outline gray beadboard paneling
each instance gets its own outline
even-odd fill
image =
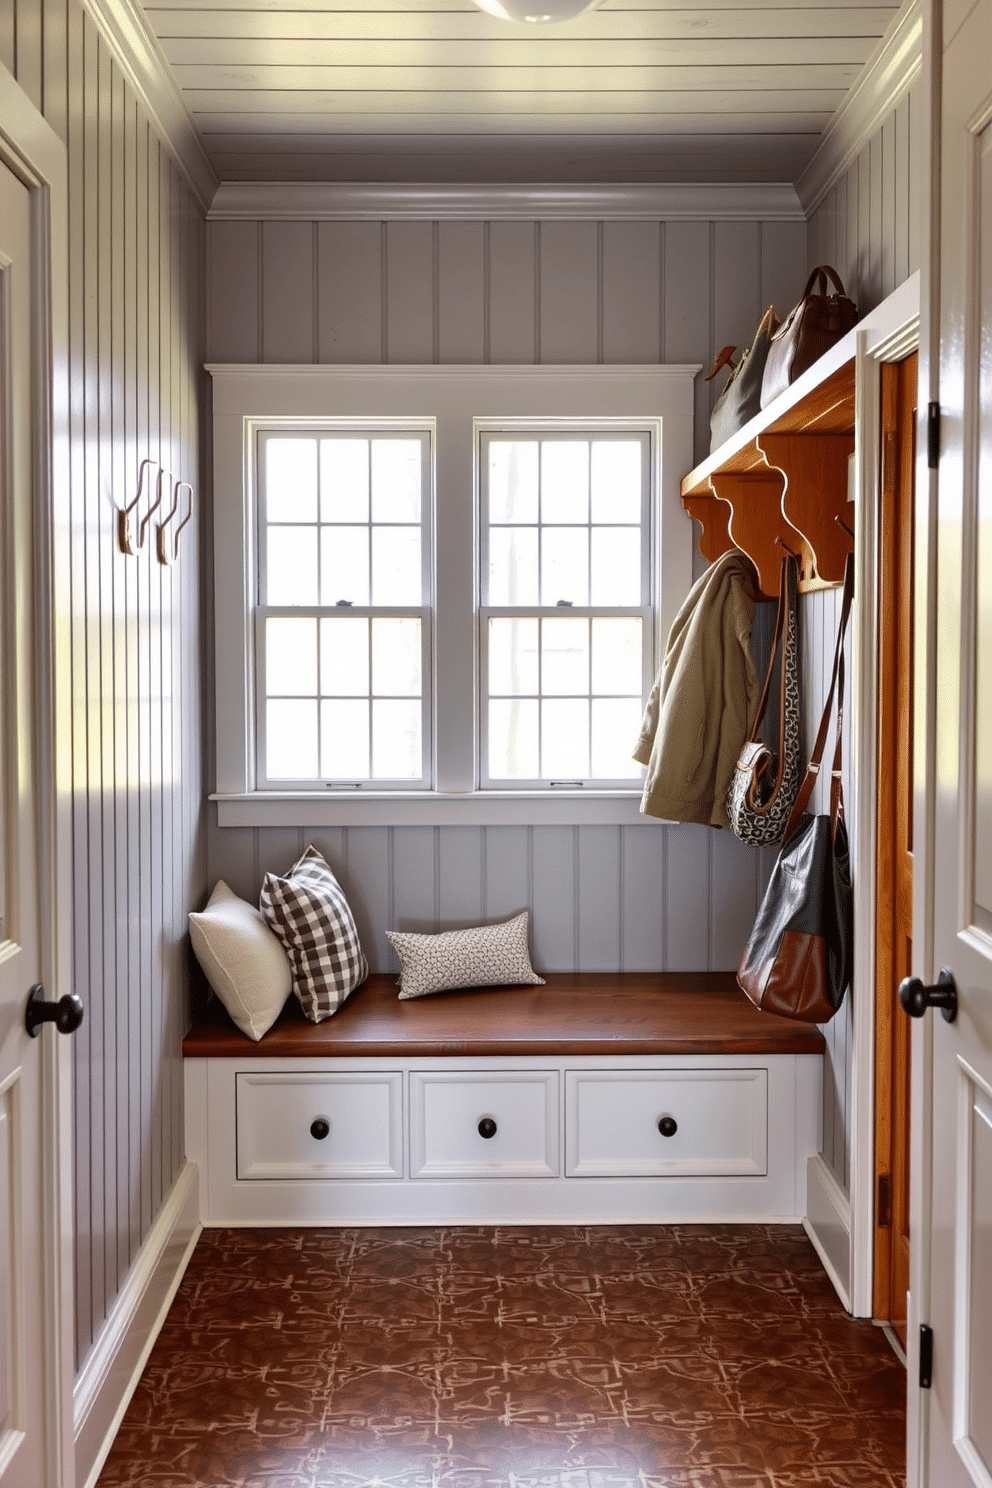
[[[837,269],[851,298],[856,302],[862,314],[869,312],[920,266],[920,167],[919,130],[923,103],[921,85],[918,81],[884,120],[880,128],[817,207],[808,221],[808,264],[830,263]]]
[[[277,284],[283,335],[299,360],[367,362],[582,362],[709,361],[723,341],[747,344],[769,298],[783,313],[802,288],[806,257],[806,227],[795,223],[629,222],[320,222],[312,260],[306,249],[311,223],[209,223],[210,357],[237,361],[252,340],[270,358],[271,286]],[[390,924],[450,926],[531,909],[535,963],[548,970],[610,968],[730,969],[735,967],[768,867],[763,857],[702,827],[658,826],[642,828],[353,829],[344,831],[335,867],[349,876],[366,953],[377,968],[394,965],[383,932]],[[218,829],[209,813],[209,878],[222,877],[252,898],[267,866],[287,867],[285,833]],[[697,381],[697,456],[708,450],[708,415],[717,387]]]
[[[181,1040],[187,1020],[186,911],[204,895],[200,527],[204,512],[200,462],[200,418],[203,350],[205,234],[203,219],[80,0],[14,0],[1,8],[16,33],[16,51],[2,58],[67,145],[69,197],[70,479],[66,517],[70,547],[72,824],[72,976],[87,1015],[74,1041],[74,1235],[77,1366],[86,1357],[178,1171],[183,1155]],[[156,562],[154,528],[140,557],[124,557],[117,548],[116,514],[135,494],[138,462],[147,455],[194,484],[198,517],[183,533],[180,562],[167,569]],[[238,342],[238,355],[257,354],[255,337]],[[257,284],[240,300],[254,316]]]
[[[806,224],[766,222],[551,223],[547,222],[321,224],[317,259],[318,357],[332,361],[637,362],[654,359],[708,363],[727,340],[745,346],[769,302],[783,315],[799,297],[809,265],[826,261],[836,265],[852,295],[866,310],[917,267],[914,92],[902,101]],[[433,833],[431,854],[411,829],[342,833],[364,943],[375,966],[392,966],[382,930],[400,918],[447,927],[531,908],[534,960],[541,969],[733,969],[774,860],[704,827],[659,825],[648,829],[444,829]],[[850,1002],[827,1028],[823,1154],[845,1188],[849,1169]],[[812,741],[829,670],[839,604],[839,590],[803,600],[803,646],[808,742]],[[219,831],[210,817],[210,876],[232,861],[254,890],[277,840],[273,834]],[[238,303],[225,283],[211,308],[212,356],[235,361],[258,312],[257,303]],[[249,266],[240,279],[249,288],[259,235],[269,225],[210,223],[212,284],[216,286],[224,257]],[[708,385],[698,378],[695,458],[709,451],[708,415],[723,379]],[[406,885],[412,867],[422,876],[416,888]]]
[[[261,224],[261,285],[262,361],[274,363],[307,363],[315,360],[319,330],[316,298],[317,270],[317,225],[305,222],[273,222]]]

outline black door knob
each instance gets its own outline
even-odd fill
[[[66,993],[56,1002],[45,1001],[42,984],[35,984],[30,990],[25,1013],[25,1025],[27,1033],[33,1038],[37,1038],[44,1023],[53,1021],[61,1034],[69,1034],[75,1032],[83,1021],[84,1011],[83,1005],[78,995]]]
[[[929,1006],[939,1008],[945,1021],[952,1023],[956,1020],[958,1003],[956,985],[952,972],[946,967],[941,969],[936,986],[926,986],[916,977],[904,978],[899,987],[899,999],[902,1007],[909,1016],[916,1018],[922,1017]]]
[[[678,1124],[675,1118],[669,1115],[660,1118],[658,1122],[658,1129],[663,1137],[669,1138],[675,1135],[678,1129]]]
[[[329,1121],[325,1118],[321,1117],[316,1119],[311,1123],[310,1132],[313,1138],[317,1140],[323,1140],[329,1135],[330,1127]]]
[[[497,1123],[492,1117],[483,1117],[478,1124],[478,1131],[481,1137],[485,1139],[490,1139],[497,1133]]]

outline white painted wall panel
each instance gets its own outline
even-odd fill
[[[385,359],[383,344],[383,284],[382,267],[384,226],[375,222],[323,222],[318,224],[317,272],[318,276],[318,362],[358,363]]]
[[[438,225],[438,360],[442,363],[480,363],[486,361],[486,299],[485,292],[486,224],[474,222],[443,222]]]
[[[531,861],[533,828],[514,826],[489,828],[485,834],[484,863],[485,885],[484,912],[487,920],[504,920],[528,907],[532,882]]]
[[[608,222],[603,225],[602,236],[603,265],[602,284],[602,360],[607,363],[653,363],[661,360],[661,277],[660,268],[662,225],[655,222]],[[630,294],[631,283],[640,287],[636,295]]]
[[[211,226],[208,238],[208,354],[209,359],[252,362],[261,360],[260,320],[261,300],[259,289],[261,225],[253,224],[249,232],[244,231],[241,224],[217,223]]]
[[[664,910],[667,829],[660,825],[649,830],[623,829],[621,843],[622,898],[622,952],[620,968],[628,971],[653,970],[667,963],[666,916]]]
[[[538,226],[531,222],[494,222],[487,225],[488,265],[489,361],[498,364],[529,364],[538,360],[537,337],[538,278],[536,274]]]
[[[187,1018],[186,911],[202,899],[205,882],[201,692],[200,527],[204,512],[199,439],[205,316],[205,231],[196,208],[79,0],[42,5],[41,0],[7,0],[0,23],[0,49],[12,24],[17,48],[4,61],[68,146],[70,395],[69,497],[72,711],[73,982],[87,1016],[74,1041],[76,1354],[84,1360],[179,1168],[183,1147],[180,1045]],[[194,483],[197,517],[184,531],[181,561],[167,572],[155,561],[155,530],[143,555],[127,558],[117,550],[116,514],[135,495],[138,462],[147,455]],[[218,306],[233,355],[257,356],[257,336],[231,333],[237,303],[251,328],[257,312],[257,278],[225,302],[219,283]],[[243,264],[256,233],[214,240]]]
[[[386,224],[386,334],[387,360],[392,363],[405,364],[429,363],[437,360],[436,341],[436,229],[434,224],[416,221],[395,221]]]
[[[579,829],[565,826],[535,828],[532,832],[531,892],[532,915],[531,936],[535,967],[540,971],[549,970],[573,971],[579,969],[576,939],[576,860]]]
[[[426,826],[408,828],[393,833],[391,868],[392,898],[393,903],[391,928],[433,934],[436,928],[436,828]]]
[[[261,239],[262,323],[262,361],[274,363],[306,363],[314,360],[318,335],[318,318],[315,300],[317,225],[306,222],[271,222],[262,224]]]
[[[319,359],[369,361],[642,362],[656,357],[709,364],[716,345],[729,338],[746,344],[769,297],[784,311],[803,285],[807,236],[802,223],[598,222],[319,223],[316,290],[300,289],[300,304],[316,315]],[[382,931],[401,917],[447,925],[499,918],[531,906],[535,962],[548,970],[618,966],[679,968],[734,967],[768,865],[748,850],[722,843],[706,828],[656,825],[637,829],[501,828],[440,829],[421,841],[407,829],[342,831],[342,849],[369,958],[378,967],[392,964]],[[237,847],[230,852],[210,813],[210,869],[236,876],[250,897],[280,840],[272,831],[236,832]],[[224,224],[224,253],[254,263],[255,247],[238,248],[232,237],[255,245],[272,224]],[[220,318],[224,301],[213,303],[211,355],[231,361]],[[707,448],[711,393],[699,379],[699,453]],[[238,324],[232,324],[231,349],[245,342]],[[252,321],[257,308],[243,304],[236,316]],[[282,279],[292,282],[291,258]]]
[[[622,921],[621,828],[611,826],[589,826],[578,835],[578,878],[576,889],[579,969],[583,971],[606,971],[622,965]]]
[[[541,223],[537,288],[539,308],[540,361],[544,363],[587,363],[602,361],[600,338],[601,265],[601,225],[594,222],[570,222],[549,221]]]
[[[808,223],[808,266],[830,262],[842,276],[847,292],[865,314],[920,266],[920,157],[919,120],[922,110],[921,86],[917,82],[883,121],[879,129],[813,212]]]
[[[440,926],[444,928],[464,928],[480,923],[484,916],[484,878],[485,832],[479,827],[454,827],[438,833],[438,906]]]

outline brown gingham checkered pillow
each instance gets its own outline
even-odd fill
[[[332,1015],[368,974],[368,966],[361,949],[355,923],[341,887],[321,854],[311,845],[285,878],[266,872],[260,896],[259,910],[285,948],[293,970],[293,988],[307,1018],[316,1024]]]

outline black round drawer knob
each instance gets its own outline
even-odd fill
[[[678,1129],[678,1122],[671,1116],[666,1115],[660,1118],[658,1122],[658,1129],[662,1136],[668,1138],[674,1136]]]
[[[483,1117],[478,1124],[478,1131],[481,1137],[485,1139],[491,1139],[497,1133],[497,1123],[492,1117]]]
[[[326,1139],[330,1131],[330,1126],[329,1122],[326,1118],[320,1117],[314,1120],[311,1124],[310,1129],[311,1136],[317,1140],[321,1140]]]

